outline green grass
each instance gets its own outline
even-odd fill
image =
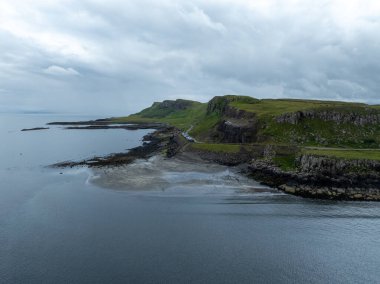
[[[162,123],[166,123],[179,128],[184,131],[188,129],[193,125],[195,125],[204,120],[206,112],[207,104],[197,103],[188,108],[184,110],[166,111],[164,115],[161,110],[156,109],[150,110],[146,110],[145,112],[141,112],[137,114],[131,115],[127,117],[115,118],[113,122],[129,122],[134,123],[143,122],[154,123],[152,122]]]
[[[295,159],[296,161],[296,157],[295,153],[293,154],[291,154],[283,156],[276,156],[273,158],[273,162],[284,171],[290,171],[296,169],[296,164]]]
[[[266,129],[260,130],[260,135],[267,137],[267,140],[273,143],[280,143],[296,145],[313,146],[336,147],[367,148],[380,148],[380,125],[371,125],[359,126],[352,124],[337,124],[331,121],[323,121],[319,119],[306,119],[297,125],[286,123],[277,123],[273,120],[266,121]]]
[[[206,139],[207,141],[208,136],[207,134],[211,131],[212,131],[219,121],[220,120],[220,116],[215,113],[210,115],[206,115],[196,124],[192,124],[195,126],[194,127],[189,134],[199,140],[201,139],[202,140]]]
[[[287,99],[263,99],[258,102],[254,103],[248,103],[237,101],[229,103],[231,106],[250,112],[254,112],[260,117],[277,116],[286,113],[290,113],[298,111],[303,111],[313,109],[338,108],[341,110],[348,109],[346,110],[356,109],[360,109],[364,110],[368,105],[357,103],[330,101],[303,100]]]
[[[314,155],[331,157],[347,159],[352,160],[375,160],[380,161],[380,150],[371,150],[349,149],[304,149],[303,148],[302,153],[306,154],[310,154]]]

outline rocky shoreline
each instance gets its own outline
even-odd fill
[[[267,185],[275,187],[287,193],[310,198],[341,200],[380,201],[380,178],[379,174],[371,173],[337,173],[324,171],[324,173],[318,172],[307,172],[300,170],[292,172],[284,171],[277,167],[265,161],[254,161],[248,166],[250,175],[255,179]],[[318,160],[321,157],[313,157]]]
[[[51,167],[61,168],[81,166],[95,167],[114,166],[129,164],[133,162],[137,159],[145,159],[153,156],[169,148],[169,142],[177,131],[177,130],[172,127],[162,126],[152,133],[148,134],[143,137],[143,145],[131,149],[127,152],[119,153],[115,153],[107,156],[101,157],[94,157],[89,159],[78,161],[66,161],[58,163],[51,165]],[[142,125],[142,128],[134,128],[137,129],[146,129],[146,125]]]
[[[281,169],[265,158],[266,150],[261,148],[256,153],[242,150],[236,153],[222,153],[207,151],[200,151],[191,147],[191,143],[182,137],[181,131],[173,127],[162,125],[155,125],[156,130],[143,138],[143,145],[129,150],[127,153],[118,153],[103,157],[95,157],[87,160],[77,161],[68,161],[51,165],[58,168],[79,166],[98,167],[110,167],[129,164],[138,159],[147,159],[155,155],[163,155],[169,158],[179,155],[183,158],[202,160],[228,166],[243,165],[244,171],[247,175],[264,184],[277,188],[283,192],[309,198],[342,200],[380,201],[380,162],[366,161],[330,159],[325,157],[318,157],[311,155],[303,155],[298,160],[297,170],[287,171]],[[150,124],[136,124],[133,129],[147,129]]]

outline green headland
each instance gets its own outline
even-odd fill
[[[270,157],[274,163],[285,169],[290,169],[296,166],[296,159],[303,154],[331,157],[338,159],[353,159],[380,160],[380,106],[349,102],[285,99],[265,99],[261,100],[246,96],[225,95],[215,97],[207,103],[179,99],[174,101],[155,102],[152,106],[127,117],[114,118],[114,122],[159,122],[174,126],[183,131],[189,130],[189,134],[198,141],[189,147],[202,151],[229,153],[244,151],[249,152],[259,148],[271,147],[275,149],[283,149]]]

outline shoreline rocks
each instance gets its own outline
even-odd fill
[[[133,162],[137,159],[148,158],[163,151],[168,149],[172,143],[172,138],[176,130],[172,127],[163,127],[149,134],[148,134],[143,137],[143,145],[131,149],[127,152],[123,153],[116,153],[103,157],[94,157],[89,159],[78,161],[66,161],[58,163],[51,165],[51,167],[60,168],[83,166],[93,167],[114,166],[129,164]]]
[[[307,171],[303,170],[301,165],[298,171],[290,172],[284,171],[267,161],[253,161],[248,167],[251,176],[257,180],[262,182],[267,185],[273,186],[287,193],[309,198],[341,200],[380,201],[380,172],[373,171],[363,172],[349,172],[337,171],[336,169],[343,165],[343,168],[359,162],[355,160],[351,161],[340,160],[336,160],[337,166],[331,167],[334,159],[315,157],[318,161],[325,160],[326,168],[322,166],[315,171]],[[372,167],[372,161],[369,161],[368,167]],[[360,161],[360,164],[365,164],[365,161]]]

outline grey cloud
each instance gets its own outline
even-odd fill
[[[372,103],[380,103],[380,54],[378,50],[380,39],[377,35],[380,25],[380,21],[373,9],[354,11],[342,18],[336,11],[342,1],[298,1],[285,5],[283,1],[267,0],[265,5],[251,7],[248,1],[169,1],[122,1],[117,0],[103,1],[56,1],[54,5],[39,1],[28,4],[24,1],[6,1],[15,12],[0,12],[0,18],[5,19],[0,28],[0,89],[7,89],[7,95],[0,91],[0,101],[2,105],[15,105],[63,111],[121,114],[133,112],[158,100],[180,97],[205,101],[216,95],[236,93],[262,98],[279,97],[356,100]],[[359,0],[350,1],[360,4]],[[259,4],[264,1],[254,1]]]

